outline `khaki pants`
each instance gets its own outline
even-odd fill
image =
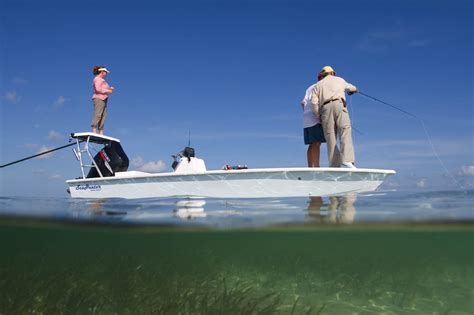
[[[348,111],[340,99],[326,104],[320,109],[322,124],[327,144],[328,159],[329,161],[330,167],[339,167],[342,162],[355,162],[354,150],[352,140],[351,124]],[[337,135],[340,139],[340,151],[337,146]]]
[[[93,116],[91,126],[93,128],[97,128],[97,126],[99,130],[103,130],[104,128],[105,120],[107,116],[107,103],[108,99],[102,100],[98,98],[93,98],[93,106],[94,104]]]

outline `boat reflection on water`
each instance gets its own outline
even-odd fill
[[[85,203],[81,202],[73,202],[70,207],[69,217],[76,220],[97,222],[104,223],[115,223],[132,224],[136,223],[141,224],[166,224],[176,220],[189,220],[208,217],[204,208],[207,200],[194,198],[185,198],[187,199],[169,200],[143,200],[139,202],[127,200],[119,200],[103,199],[89,200]]]
[[[188,198],[128,200],[118,199],[102,199],[82,201],[71,201],[68,219],[107,224],[159,225],[194,224],[221,227],[273,226],[283,224],[309,225],[340,224],[350,224],[354,223],[356,211],[354,205],[357,199],[357,193],[353,193],[340,196],[323,197],[313,196],[308,199],[303,198],[252,200],[238,199],[229,200],[219,199]]]
[[[121,223],[127,215],[129,213],[127,211],[121,210],[117,207],[112,207],[107,204],[111,202],[106,199],[95,199],[93,200],[89,200],[85,202],[81,201],[81,202],[74,201],[69,204],[69,210],[63,215],[65,215],[64,219],[68,221],[104,223]]]
[[[204,210],[205,204],[206,206],[206,201],[202,199],[186,199],[184,200],[178,200],[175,204],[174,215],[179,218],[189,220],[197,218],[204,218],[208,216]]]
[[[356,210],[354,204],[357,199],[357,193],[349,193],[342,196],[333,196],[329,197],[329,204],[325,205],[322,197],[315,196],[310,198],[307,209],[307,216],[312,219],[312,223],[327,224],[350,224],[354,222]]]

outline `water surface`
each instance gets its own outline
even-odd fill
[[[182,199],[122,200],[85,200],[30,198],[0,198],[0,240],[1,244],[0,279],[0,314],[29,313],[128,314],[133,313],[184,314],[474,314],[474,265],[473,192],[461,192],[398,193],[392,192],[324,198],[299,198],[252,200]]]

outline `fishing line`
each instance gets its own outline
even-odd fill
[[[354,109],[352,105],[352,95],[353,94],[349,95],[350,102],[349,103],[348,109],[350,112],[351,122],[351,128],[360,135],[364,135],[363,134],[360,130],[355,127],[354,126],[354,121],[353,117]]]
[[[70,146],[76,145],[76,142],[74,142],[60,147],[43,152],[30,156],[2,165],[0,165],[0,168],[2,168],[30,159],[43,155],[59,150]]]
[[[397,110],[420,121],[422,127],[424,131],[426,137],[431,147],[433,153],[441,165],[448,176],[452,179],[454,183],[464,190],[464,188],[455,178],[445,165],[437,152],[430,136],[423,120],[419,117],[411,113],[396,106],[383,101],[379,99],[359,91],[358,92],[359,94],[373,100],[388,106]]]
[[[349,106],[351,125],[354,130],[356,130],[353,126],[355,122],[355,115],[354,113],[355,111],[353,107],[352,96],[352,94],[350,94],[349,97]],[[355,147],[356,145],[356,137],[353,136],[353,141]]]
[[[366,97],[381,103],[391,107],[408,115],[414,118],[418,119],[422,121],[422,119],[415,115],[402,109],[398,107],[385,102],[379,99],[372,96],[366,94],[362,92],[358,91],[357,93],[358,93]]]

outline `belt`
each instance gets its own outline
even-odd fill
[[[341,98],[337,98],[335,99],[331,99],[327,100],[322,104],[325,105],[331,102],[339,100],[343,100]]]
[[[337,101],[341,101],[343,104],[345,108],[346,105],[345,100],[342,98],[337,98],[335,99],[331,99],[326,101],[322,104],[323,106],[331,102]]]

